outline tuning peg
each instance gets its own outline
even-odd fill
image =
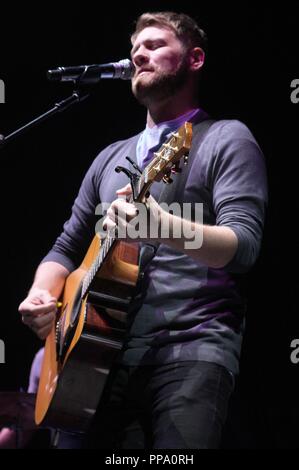
[[[170,184],[174,181],[170,178],[169,174],[165,174],[167,175],[164,175],[163,179],[162,179],[164,183],[169,184]]]
[[[185,155],[183,161],[185,166],[186,165],[188,164],[188,160],[189,156],[187,155]]]
[[[173,132],[171,133],[172,137],[178,138],[179,137],[179,133],[177,132]]]
[[[179,150],[178,146],[173,147],[175,146],[173,146],[169,143],[164,143],[163,146],[165,149],[175,151],[173,152],[177,152]]]
[[[171,173],[178,174],[176,173],[181,173],[182,171],[182,170],[179,165],[179,162],[176,162],[171,168]]]

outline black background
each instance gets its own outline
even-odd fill
[[[6,135],[51,107],[55,102],[68,96],[73,88],[67,84],[53,84],[47,80],[46,71],[60,65],[71,65],[111,62],[130,56],[129,35],[136,17],[143,12],[169,9],[188,13],[198,20],[209,36],[209,54],[201,89],[201,104],[213,117],[241,119],[249,126],[264,151],[268,169],[270,201],[261,257],[247,279],[248,308],[247,327],[241,362],[241,370],[224,439],[223,446],[231,448],[298,448],[297,422],[299,417],[298,388],[299,365],[290,362],[291,340],[299,337],[297,298],[298,241],[297,230],[297,134],[299,105],[290,103],[291,81],[298,76],[298,39],[295,3],[272,5],[253,5],[251,1],[234,4],[169,1],[147,1],[106,4],[83,2],[41,4],[35,8],[18,5],[13,8],[1,7],[0,58],[0,77],[6,84],[6,104],[0,104],[0,132]],[[68,215],[83,176],[100,149],[112,142],[132,135],[144,128],[145,110],[132,98],[129,82],[107,80],[100,83],[89,100],[41,124],[1,150],[1,261],[2,273],[0,338],[6,342],[6,363],[0,365],[1,390],[14,390],[26,387],[32,357],[42,344],[20,321],[17,308],[30,286],[37,264],[50,248]]]

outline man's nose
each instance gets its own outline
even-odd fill
[[[146,52],[143,48],[140,48],[139,50],[135,52],[132,59],[135,66],[140,66],[144,64],[149,62],[149,58],[147,53]]]

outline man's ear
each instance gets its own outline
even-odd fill
[[[201,69],[204,64],[205,58],[205,54],[203,50],[199,47],[195,47],[190,50],[189,56],[190,70],[195,71],[197,71]]]

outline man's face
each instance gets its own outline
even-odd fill
[[[136,69],[132,81],[132,91],[136,98],[143,104],[148,105],[152,102],[168,98],[181,89],[186,82],[189,70],[186,53],[182,44],[171,29],[153,26],[144,29],[136,36],[131,53],[132,60]]]

